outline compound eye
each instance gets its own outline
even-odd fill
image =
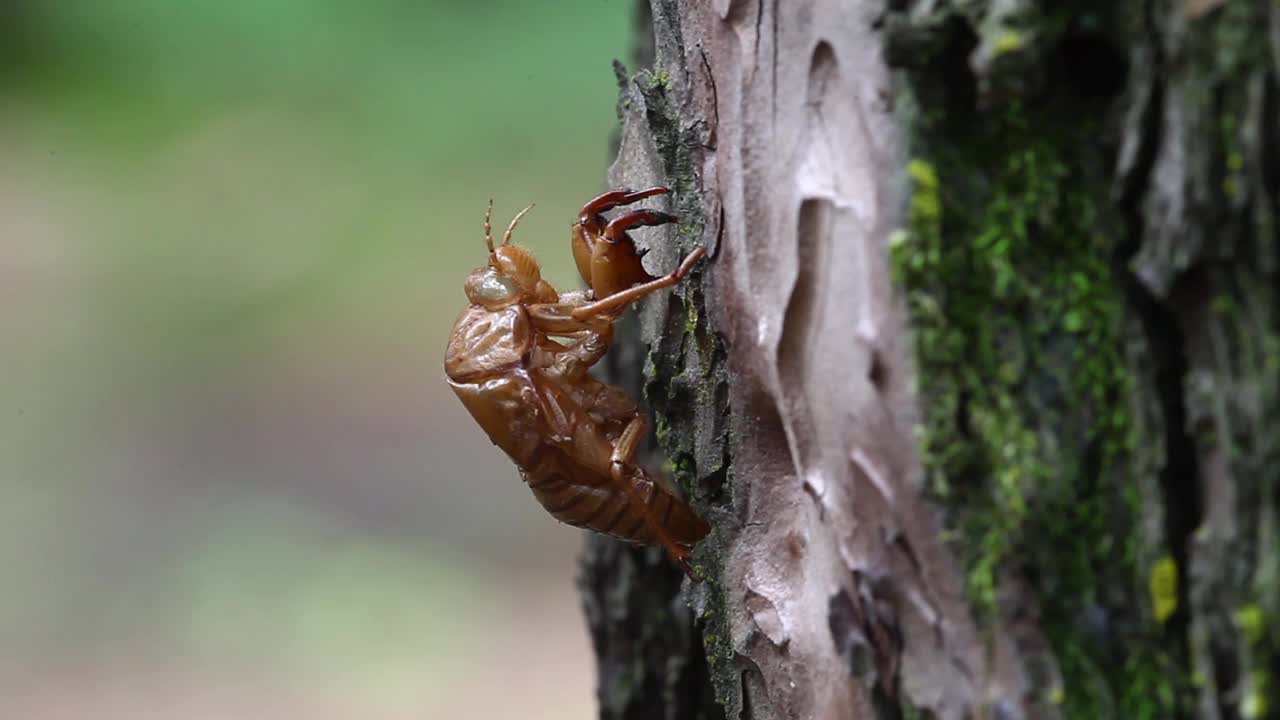
[[[466,292],[470,300],[474,303],[490,307],[508,304],[516,300],[519,293],[516,283],[510,278],[491,268],[485,268],[473,272],[468,278],[466,285]]]

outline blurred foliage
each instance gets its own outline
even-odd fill
[[[629,2],[250,0],[55,2],[24,0],[0,8],[0,343],[6,369],[0,384],[0,566],[0,673],[62,663],[126,665],[154,653],[161,662],[306,674],[319,682],[335,673],[356,678],[343,687],[377,686],[404,671],[419,693],[494,660],[480,652],[487,632],[508,632],[508,602],[479,599],[519,597],[530,557],[568,572],[575,536],[545,518],[444,388],[438,363],[449,326],[462,304],[461,279],[483,259],[480,225],[487,198],[495,196],[498,226],[530,200],[540,205],[522,224],[517,239],[535,250],[557,286],[574,286],[566,227],[582,201],[602,188],[616,92],[609,61],[629,47]],[[590,679],[570,677],[578,697],[588,698]],[[554,610],[576,623],[576,607]]]
[[[601,177],[614,94],[608,59],[626,44],[621,2],[568,2],[534,5],[515,2],[212,2],[123,1],[108,3],[32,3],[20,17],[24,43],[3,91],[29,109],[51,154],[70,155],[85,181],[139,186],[127,197],[110,197],[119,220],[104,227],[104,261],[119,269],[112,292],[124,321],[165,324],[192,343],[213,333],[225,350],[229,333],[254,332],[295,306],[364,281],[386,284],[388,270],[413,271],[421,284],[455,292],[460,275],[454,263],[475,264],[476,229],[486,195],[499,194],[499,211],[509,213],[530,197],[561,208],[599,187],[581,180]],[[203,163],[197,187],[170,187],[175,162]],[[525,236],[546,236],[546,212],[530,217]],[[553,269],[567,267],[559,246],[542,254]],[[193,137],[205,139],[212,147],[189,144]]]

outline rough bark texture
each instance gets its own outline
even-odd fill
[[[613,375],[642,382],[671,471],[715,529],[694,556],[705,582],[689,586],[657,553],[592,539],[580,581],[600,664],[601,717],[609,718],[1164,718],[1261,718],[1280,714],[1280,534],[1280,310],[1276,216],[1280,208],[1280,5],[1264,0],[1091,0],[1072,4],[1009,0],[720,0],[704,3],[653,0],[640,32],[654,40],[638,73],[620,72],[622,134],[611,185],[669,184],[681,227],[652,241],[651,263],[665,270],[697,243],[713,258],[671,297],[644,306],[637,339],[611,356]]]

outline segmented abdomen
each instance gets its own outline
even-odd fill
[[[588,472],[574,472],[572,467],[565,467],[559,456],[554,461],[541,463],[535,472],[521,472],[540,504],[561,522],[640,544],[657,543],[657,528],[664,528],[671,541],[690,547],[707,535],[709,527],[685,502],[645,475],[643,470],[637,467],[631,478],[635,492],[642,502],[634,502],[631,494],[614,487],[612,479]]]

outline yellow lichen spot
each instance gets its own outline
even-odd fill
[[[1049,703],[1056,706],[1062,704],[1065,700],[1065,690],[1060,686],[1056,686],[1049,692],[1048,699]]]
[[[913,211],[918,219],[927,222],[934,222],[941,216],[941,204],[938,192],[939,184],[937,173],[932,164],[920,159],[912,159],[908,166],[908,173],[915,185],[915,190],[912,201]]]
[[[932,164],[927,161],[918,158],[910,161],[908,167],[908,172],[912,179],[919,185],[924,187],[935,188],[939,185],[936,171]]]
[[[650,79],[649,85],[651,89],[664,89],[670,86],[671,78],[667,70],[663,69],[653,75]]]
[[[1262,608],[1257,603],[1250,603],[1237,608],[1233,616],[1234,624],[1250,645],[1260,642],[1263,636],[1264,626],[1264,617]]]
[[[1178,610],[1178,565],[1171,555],[1166,554],[1157,561],[1151,571],[1149,581],[1149,587],[1154,614],[1157,622],[1163,624]]]
[[[891,233],[889,239],[889,245],[891,252],[906,246],[910,240],[910,234],[906,229],[898,228]]]
[[[1267,687],[1268,677],[1266,671],[1259,669],[1255,669],[1248,674],[1248,684],[1240,704],[1240,716],[1246,720],[1255,720],[1266,717],[1268,709],[1267,698]]]
[[[1222,184],[1223,188],[1223,192],[1226,197],[1233,200],[1238,198],[1240,193],[1240,183],[1234,175],[1230,175],[1225,177]]]
[[[996,39],[993,46],[994,52],[996,56],[1019,51],[1024,45],[1024,40],[1021,34],[1013,30],[1005,30]]]

